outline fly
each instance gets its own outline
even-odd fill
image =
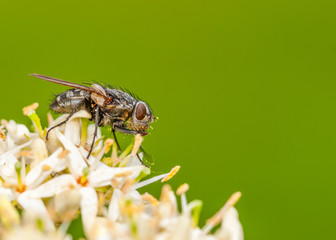
[[[112,126],[112,130],[114,138],[120,151],[120,146],[116,138],[115,131],[127,134],[140,134],[144,136],[148,134],[146,130],[149,128],[149,123],[154,121],[154,117],[150,108],[147,103],[136,98],[130,94],[120,89],[107,87],[97,84],[92,84],[91,87],[86,86],[38,74],[32,74],[30,75],[44,80],[73,88],[56,96],[50,107],[54,111],[58,113],[67,113],[69,114],[64,121],[52,127],[47,131],[46,140],[48,140],[48,135],[51,130],[64,124],[79,110],[85,110],[91,114],[91,119],[95,124],[95,129],[93,139],[87,158],[91,155],[97,133],[98,126]],[[139,160],[145,165],[138,155]]]

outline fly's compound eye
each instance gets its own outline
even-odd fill
[[[144,104],[143,103],[139,103],[136,108],[136,116],[137,120],[141,120],[145,118],[144,117],[146,116],[146,108]]]

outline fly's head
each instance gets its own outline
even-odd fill
[[[154,121],[154,117],[149,107],[145,102],[141,101],[137,101],[133,111],[130,123],[130,128],[133,130],[138,132],[143,136],[147,135],[147,132],[144,130],[147,130],[149,126],[149,123]]]

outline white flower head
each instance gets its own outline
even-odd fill
[[[94,124],[90,124],[91,114],[83,110],[77,112],[68,120],[68,113],[54,120],[49,116],[49,127],[55,126],[67,120],[65,123],[49,131],[41,126],[40,120],[35,111],[39,104],[34,104],[24,109],[24,113],[31,119],[35,127],[35,131],[31,132],[24,125],[11,121],[2,120],[0,128],[0,195],[0,222],[4,229],[3,239],[68,239],[72,237],[65,233],[72,220],[76,219],[80,213],[85,235],[89,239],[157,239],[161,240],[170,239],[177,239],[208,240],[212,239],[243,240],[243,230],[238,218],[238,213],[233,206],[240,197],[240,193],[235,193],[217,214],[207,221],[206,225],[202,229],[198,225],[202,204],[201,200],[187,201],[186,193],[189,188],[188,184],[181,185],[177,191],[177,196],[169,185],[164,185],[159,199],[148,193],[140,194],[139,189],[160,180],[165,182],[171,179],[179,170],[180,166],[173,167],[170,172],[142,180],[150,174],[150,169],[142,164],[143,153],[138,153],[143,140],[139,133],[135,137],[134,144],[126,148],[123,152],[119,154],[116,142],[112,139],[104,139],[99,128],[94,143],[93,136],[95,128]],[[218,224],[221,225],[215,234],[211,234],[211,230]],[[22,216],[17,213],[16,207],[23,208]],[[93,143],[93,150],[89,158],[86,157]],[[181,200],[181,211],[177,204],[179,196]]]

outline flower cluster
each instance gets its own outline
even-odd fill
[[[175,194],[169,185],[163,186],[161,195],[158,199],[148,193],[140,194],[137,189],[159,180],[163,182],[167,181],[174,176],[179,169],[179,166],[174,167],[170,172],[144,180],[150,173],[150,169],[142,165],[137,156],[142,140],[141,135],[136,135],[134,143],[123,152],[118,154],[117,145],[113,139],[105,139],[99,130],[91,156],[87,158],[88,150],[93,139],[94,126],[89,124],[90,114],[85,111],[80,111],[73,115],[67,123],[50,131],[48,141],[46,135],[47,130],[42,128],[39,118],[35,112],[38,105],[34,104],[23,109],[25,114],[30,118],[34,125],[34,131],[30,131],[27,127],[12,120],[8,121],[2,119],[0,129],[0,237],[4,239],[71,239],[71,234],[68,230],[69,224],[80,216],[85,236],[89,239],[225,239],[243,240],[243,233],[237,212],[233,206],[240,196],[239,192],[235,193],[215,216],[208,220],[203,228],[198,227],[198,223],[202,202],[198,200],[187,202],[186,193],[189,187],[186,183],[180,186]],[[49,115],[49,128],[65,120],[67,116],[63,115],[55,120]],[[179,212],[176,195],[181,197],[181,210]],[[210,234],[214,227],[222,223],[215,233]]]

